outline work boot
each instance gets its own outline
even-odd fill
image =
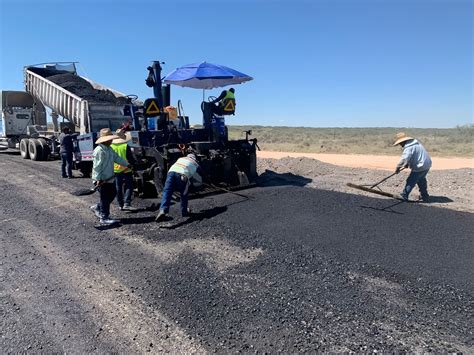
[[[105,225],[110,225],[114,224],[119,223],[119,220],[115,220],[108,217],[106,218],[101,218],[100,220],[100,224]]]
[[[192,212],[190,208],[187,208],[186,212],[184,212],[182,213],[182,217],[188,217],[192,215]]]
[[[126,211],[134,211],[138,210],[136,208],[131,206],[132,205],[124,205],[121,209],[121,210]]]
[[[165,211],[164,210],[160,210],[158,214],[155,219],[156,222],[161,222],[165,220],[167,215]]]
[[[423,195],[420,195],[418,200],[424,202],[430,202],[430,196],[427,194]]]
[[[102,218],[99,208],[97,204],[90,206],[91,211],[95,214],[96,217],[100,219]]]
[[[407,197],[403,194],[399,194],[395,196],[397,197],[396,198],[404,201],[408,201],[408,197]]]

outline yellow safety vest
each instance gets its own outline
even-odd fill
[[[128,144],[126,143],[121,143],[117,144],[112,144],[111,146],[114,151],[121,157],[125,160],[127,160],[126,153]],[[116,163],[114,163],[114,172],[115,174],[122,173],[127,173],[132,171],[128,167],[123,166]]]
[[[226,91],[226,96],[222,99],[221,104],[222,107],[225,112],[227,112],[231,113],[235,111],[235,106],[236,104],[235,99],[235,95],[229,90]]]

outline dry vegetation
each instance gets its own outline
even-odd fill
[[[322,128],[288,127],[246,126],[229,126],[229,135],[232,139],[246,137],[243,131],[251,129],[253,137],[257,137],[261,150],[292,152],[325,153],[360,154],[394,155],[398,155],[399,151],[392,146],[393,138],[396,133],[402,131],[420,140],[433,156],[456,157],[474,157],[474,148],[473,144],[474,132],[474,125],[467,125],[449,129],[390,128]]]

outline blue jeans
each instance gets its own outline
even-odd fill
[[[421,198],[428,198],[427,183],[426,176],[429,171],[429,169],[425,171],[416,172],[412,171],[408,177],[406,181],[406,185],[404,189],[401,194],[404,199],[408,199],[408,197],[415,185],[419,185],[418,186],[420,192]]]
[[[64,153],[61,153],[62,166],[61,164],[62,177],[67,177],[65,176],[71,177],[73,176],[72,173],[73,153],[72,152],[68,153],[67,152],[63,152]],[[67,176],[66,173],[66,164],[67,166]]]
[[[108,218],[110,214],[110,205],[113,201],[115,199],[116,193],[116,189],[115,184],[111,183],[104,183],[98,188],[100,195],[100,201],[98,205],[102,218]]]
[[[163,191],[162,199],[160,209],[167,213],[169,212],[171,200],[174,191],[180,191],[181,203],[181,212],[183,216],[187,214],[188,202],[188,188],[187,190],[188,180],[182,181],[182,175],[175,172],[169,172],[167,177]]]
[[[117,193],[116,197],[119,207],[123,207],[124,205],[129,206],[131,205],[131,200],[133,188],[133,175],[132,171],[127,173],[119,173],[115,175],[115,181]]]

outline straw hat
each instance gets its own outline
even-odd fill
[[[119,138],[119,137],[113,134],[110,128],[102,128],[99,133],[99,137],[96,141],[95,144],[99,144],[112,140]]]
[[[115,133],[116,136],[118,136],[118,138],[113,140],[112,143],[115,144],[119,144],[126,143],[131,140],[131,136],[129,132],[124,132],[120,129],[118,129]]]
[[[394,141],[393,146],[395,146],[405,141],[411,140],[415,138],[413,138],[408,136],[403,132],[400,132],[396,134],[395,139],[395,143]]]

